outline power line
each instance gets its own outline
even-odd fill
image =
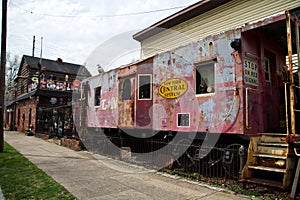
[[[128,13],[111,15],[97,15],[93,16],[75,15],[53,15],[45,13],[44,14],[40,13],[35,13],[32,11],[22,8],[19,6],[11,2],[10,1],[10,5],[11,5],[20,9],[26,12],[31,14],[43,16],[50,17],[67,18],[75,18],[79,17],[90,18],[110,18],[115,17],[130,16],[146,14],[157,12],[162,12],[176,9],[180,9],[186,7],[188,6],[180,6],[168,8],[159,9],[155,10],[145,11]]]

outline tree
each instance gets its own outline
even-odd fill
[[[5,99],[6,101],[10,101],[14,100],[15,88],[16,85],[14,81],[16,79],[20,64],[20,60],[18,55],[13,55],[12,57],[11,53],[7,53],[6,62],[6,80],[5,87],[6,85],[5,95]]]

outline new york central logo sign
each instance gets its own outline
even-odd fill
[[[161,97],[168,99],[173,99],[177,98],[181,96],[186,92],[188,88],[188,84],[185,80],[178,78],[171,78],[173,79],[169,79],[159,85],[158,92]]]

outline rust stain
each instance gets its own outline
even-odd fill
[[[205,119],[205,115],[203,111],[204,110],[201,110],[200,115],[200,125],[204,123]]]
[[[281,160],[279,160],[275,162],[276,165],[280,167],[283,167],[285,165],[285,161]]]

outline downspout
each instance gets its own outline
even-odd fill
[[[292,58],[292,45],[291,26],[291,17],[289,12],[287,10],[286,13],[286,19],[287,37],[288,55],[288,67],[290,83],[289,89],[290,87],[290,105],[291,129],[291,134],[295,135],[295,121],[294,104],[295,104],[294,99],[294,82],[293,77]]]

